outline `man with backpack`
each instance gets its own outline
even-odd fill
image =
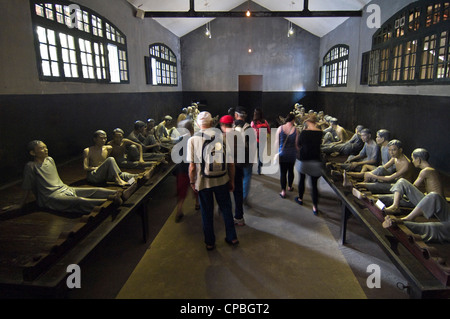
[[[200,112],[197,117],[197,123],[200,130],[188,140],[187,159],[189,162],[189,173],[190,183],[193,190],[198,193],[202,217],[203,229],[205,239],[206,249],[212,251],[215,247],[215,238],[213,222],[214,204],[214,195],[224,220],[226,235],[225,240],[229,245],[236,246],[239,242],[237,239],[232,212],[232,205],[230,193],[234,188],[234,166],[233,161],[228,160],[220,130],[211,128],[212,118],[210,112]]]

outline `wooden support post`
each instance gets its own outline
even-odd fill
[[[341,245],[345,245],[346,243],[346,238],[347,222],[350,216],[350,213],[345,204],[346,203],[342,201],[341,206],[341,226],[340,239],[340,243]]]
[[[149,234],[148,227],[148,204],[149,200],[146,200],[141,204],[140,211],[141,216],[142,228],[143,239],[144,243],[147,243],[148,237],[148,232]]]

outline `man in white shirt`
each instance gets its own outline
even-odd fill
[[[224,152],[222,136],[220,130],[211,128],[211,124],[212,118],[210,112],[202,112],[198,114],[197,123],[201,129],[188,140],[187,159],[189,162],[189,173],[190,183],[193,190],[198,193],[202,218],[206,249],[212,251],[215,247],[215,238],[213,222],[214,202],[214,195],[218,204],[224,220],[226,232],[225,242],[233,246],[238,244],[232,212],[232,205],[230,193],[234,188],[234,165],[232,161],[229,161],[224,157],[217,156]]]

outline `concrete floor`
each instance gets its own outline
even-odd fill
[[[236,228],[241,245],[235,248],[229,247],[224,241],[224,228],[220,215],[216,213],[215,225],[217,248],[211,252],[206,251],[203,241],[200,212],[193,209],[194,203],[190,195],[185,203],[185,217],[181,223],[174,222],[176,200],[174,176],[170,176],[155,190],[149,208],[150,240],[143,244],[139,216],[131,215],[86,258],[80,266],[82,273],[82,288],[69,291],[67,298],[174,299],[342,299],[408,299],[406,291],[398,289],[397,284],[406,286],[407,282],[379,247],[371,239],[367,231],[354,219],[348,220],[347,243],[344,247],[338,243],[340,228],[340,206],[334,193],[322,178],[319,183],[321,197],[319,205],[320,215],[314,216],[311,209],[309,189],[304,197],[304,207],[293,202],[297,192],[288,193],[286,200],[278,196],[280,186],[278,176],[253,175],[250,204],[245,211],[246,226]],[[366,282],[370,273],[366,270],[372,263],[381,267],[381,288],[368,288]],[[297,176],[293,184],[296,190]]]

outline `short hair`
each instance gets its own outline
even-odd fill
[[[361,130],[361,134],[366,134],[371,135],[371,130],[368,128],[364,128]]]
[[[356,127],[356,131],[359,132],[361,132],[364,128],[364,126],[362,125],[357,125]]]
[[[389,131],[385,129],[381,129],[377,131],[377,133],[380,137],[385,139],[386,140],[390,140],[390,131]]]
[[[122,134],[123,135],[124,135],[124,131],[120,128],[117,128],[113,130],[113,134],[118,133]]]
[[[240,117],[245,118],[247,117],[247,112],[245,108],[241,106],[237,106],[235,109],[235,113],[237,113]]]
[[[419,158],[425,161],[429,161],[428,160],[430,156],[429,153],[426,149],[422,148],[417,148],[412,152],[412,156],[415,158]]]
[[[402,142],[396,139],[393,139],[395,140],[391,140],[388,144],[388,148],[390,146],[397,146],[397,148],[403,148],[402,143]]]
[[[147,125],[143,122],[144,121],[138,120],[134,122],[134,129],[136,130],[141,128]]]
[[[332,118],[328,121],[332,124],[338,124],[338,119],[336,118]]]
[[[147,119],[147,124],[151,122],[154,122],[155,124],[155,120],[151,118]]]
[[[93,137],[94,138],[96,138],[100,136],[101,135],[107,135],[105,131],[103,130],[98,130],[94,132]]]
[[[27,145],[27,150],[28,152],[33,151],[35,150],[36,146],[40,144],[41,143],[43,142],[40,140],[32,140],[34,141],[30,141]]]

